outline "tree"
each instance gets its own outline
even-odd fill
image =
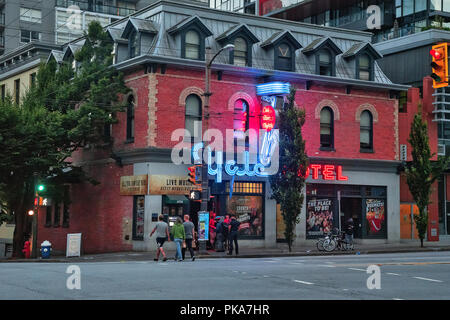
[[[437,162],[430,161],[435,154],[431,154],[429,142],[427,123],[423,121],[421,111],[415,115],[412,125],[408,141],[412,148],[412,162],[408,163],[405,169],[408,187],[419,209],[419,214],[414,216],[414,218],[421,243],[421,247],[423,247],[423,242],[428,225],[428,214],[427,207],[431,203],[430,198],[433,184],[446,168],[449,162],[449,158],[439,157]],[[419,104],[419,110],[421,109]]]
[[[292,245],[295,238],[295,227],[300,221],[300,216],[301,210],[304,200],[303,189],[305,185],[305,175],[308,163],[307,156],[305,152],[305,142],[302,137],[302,127],[305,121],[305,110],[295,107],[295,98],[296,90],[292,88],[287,102],[279,113],[279,159],[280,169],[277,174],[270,176],[270,180],[272,191],[272,197],[279,203],[285,225],[285,230],[284,234],[288,244],[290,253],[292,250]]]
[[[19,108],[9,97],[0,103],[0,177],[0,193],[8,211],[14,215],[15,225],[13,244],[13,256],[21,256],[23,243],[29,235],[30,229],[29,218],[26,212],[33,207],[34,188],[37,181],[45,181],[53,198],[64,198],[62,185],[71,182],[87,180],[95,182],[83,173],[83,169],[73,165],[69,160],[73,152],[83,147],[104,145],[110,138],[105,135],[105,126],[116,122],[114,114],[123,111],[126,104],[119,101],[120,94],[126,94],[129,90],[124,84],[123,75],[112,67],[112,44],[106,33],[98,22],[91,22],[85,35],[86,41],[81,50],[77,52],[74,58],[77,68],[72,69],[72,60],[58,66],[54,60],[40,66],[35,83],[22,98]]]

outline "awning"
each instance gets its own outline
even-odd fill
[[[163,203],[166,204],[185,204],[189,203],[189,200],[183,195],[163,195]]]

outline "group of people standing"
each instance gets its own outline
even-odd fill
[[[172,237],[176,245],[175,261],[181,261],[185,260],[185,253],[188,248],[192,261],[195,261],[195,256],[193,246],[196,237],[195,226],[190,220],[189,215],[184,215],[184,223],[180,217],[178,217],[169,234],[169,225],[164,221],[164,217],[161,213],[158,218],[156,225],[150,234],[150,238],[156,231],[156,237],[157,249],[154,261],[159,261],[160,255],[163,255],[163,261],[167,261],[167,256],[163,248],[163,246],[166,241],[170,242]],[[209,242],[213,250],[217,247],[217,251],[223,251],[228,250],[228,255],[232,255],[234,245],[236,255],[239,255],[238,238],[238,234],[240,222],[236,220],[235,215],[227,215],[224,217],[216,217],[215,213],[211,213],[209,225]]]
[[[228,255],[232,255],[233,249],[233,243],[234,245],[236,255],[240,254],[239,253],[238,240],[238,234],[240,223],[241,222],[237,221],[235,216],[228,214],[217,218],[215,213],[211,213],[210,217],[209,226],[210,235],[209,240],[211,249],[218,251],[224,251],[228,250]]]

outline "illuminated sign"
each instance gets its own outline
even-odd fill
[[[267,131],[271,131],[274,128],[276,120],[275,109],[271,106],[265,106],[262,108],[261,115],[261,127]]]
[[[290,84],[288,83],[276,82],[272,82],[270,83],[260,84],[256,86],[257,95],[261,96],[268,95],[280,95],[289,94],[290,92]]]
[[[342,170],[342,166],[338,165],[332,165],[328,164],[324,165],[318,164],[312,164],[308,166],[305,175],[305,179],[311,175],[312,180],[318,180],[320,174],[323,180],[326,180],[348,181],[348,177],[343,175]]]

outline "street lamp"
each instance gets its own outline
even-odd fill
[[[206,54],[205,73],[204,111],[202,113],[205,120],[204,123],[204,129],[202,133],[203,150],[206,150],[205,140],[203,140],[204,134],[208,130],[209,116],[209,99],[212,94],[210,91],[211,79],[211,67],[214,60],[221,52],[226,51],[233,50],[235,46],[232,44],[228,44],[223,47],[211,58],[211,47],[205,47]],[[203,159],[202,165],[201,184],[202,188],[201,197],[201,211],[207,211],[208,209],[209,194],[208,189],[208,173],[206,159]],[[201,252],[206,252],[206,241],[199,241],[199,248]]]

